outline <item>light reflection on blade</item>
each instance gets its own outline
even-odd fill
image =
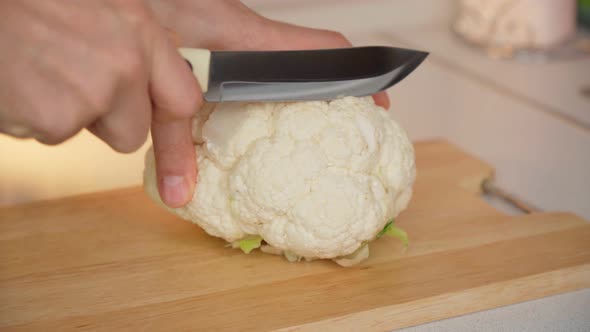
[[[305,100],[319,100],[334,99],[346,96],[355,96],[357,97],[370,95],[388,87],[403,70],[406,66],[401,66],[392,71],[380,76],[361,79],[337,81],[317,82],[295,82],[283,83],[277,82],[271,83],[249,82],[224,82],[217,94],[210,94],[206,93],[204,96],[207,101],[282,101]]]

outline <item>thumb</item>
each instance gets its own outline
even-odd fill
[[[160,195],[164,203],[171,207],[178,207],[182,206],[191,200],[196,182],[197,170],[195,152],[192,141],[191,130],[191,118],[202,105],[202,93],[197,81],[169,38],[163,34],[161,38],[155,42],[152,52],[152,66],[149,89],[153,107],[153,116],[151,132],[156,163],[157,182]]]

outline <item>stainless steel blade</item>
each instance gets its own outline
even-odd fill
[[[236,52],[226,51],[212,52],[211,59],[208,91],[203,96],[208,101],[276,101],[333,99],[346,96],[363,96],[370,95],[394,85],[411,73],[426,57],[428,53],[414,50],[390,47],[375,46],[337,49],[294,51],[242,51]]]

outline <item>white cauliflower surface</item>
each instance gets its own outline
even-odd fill
[[[169,210],[183,218],[198,224],[209,234],[233,243],[245,239],[263,239],[263,252],[283,254],[288,258],[331,259],[342,265],[354,264],[368,256],[367,243],[375,238],[382,229],[406,207],[411,197],[415,173],[414,150],[406,134],[391,117],[370,98],[347,97],[339,100],[284,103],[231,103],[209,104],[193,119],[193,136],[199,169],[196,188],[192,201],[183,207]],[[150,197],[159,202],[153,152],[149,150],[147,156],[143,184]]]

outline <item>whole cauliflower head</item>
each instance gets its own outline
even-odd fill
[[[264,240],[263,252],[283,254],[288,258],[333,259],[342,265],[354,264],[368,256],[367,243],[376,238],[379,232],[409,204],[415,175],[415,164],[413,147],[403,129],[381,108],[375,105],[372,98],[347,97],[339,100],[284,103],[232,103],[208,104],[193,120],[193,137],[197,156],[198,174],[195,192],[191,202],[183,207],[169,210],[183,218],[196,223],[210,235],[221,237],[232,244],[245,239]],[[161,203],[158,193],[153,152],[147,152],[144,185],[151,198]]]

